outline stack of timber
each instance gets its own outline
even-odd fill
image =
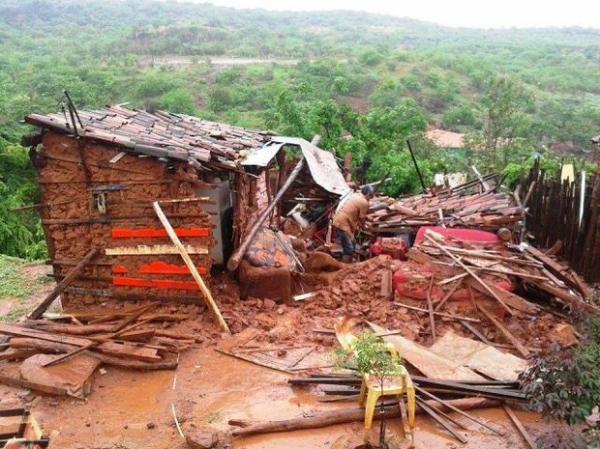
[[[195,339],[165,328],[166,323],[172,324],[187,319],[186,314],[156,312],[157,302],[142,306],[128,309],[99,312],[89,312],[65,314],[45,314],[42,320],[28,320],[18,325],[0,324],[0,335],[7,336],[7,341],[3,344],[0,359],[8,362],[26,360],[22,363],[30,365],[35,358],[36,369],[47,369],[75,359],[82,356],[102,364],[131,369],[152,370],[177,369],[178,353],[195,343]],[[23,379],[11,377],[0,373],[0,382],[53,393],[55,389],[49,389]],[[49,355],[40,359],[39,354]]]
[[[518,204],[512,194],[499,191],[500,181],[496,175],[489,175],[479,180],[471,181],[460,186],[437,192],[429,192],[395,200],[383,197],[376,198],[371,204],[371,212],[367,218],[367,227],[370,232],[377,233],[386,233],[402,227],[416,228],[425,225],[440,225],[450,227],[459,227],[477,228],[487,230],[496,230],[502,227],[511,227],[522,219],[523,207]]]

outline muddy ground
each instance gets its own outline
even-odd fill
[[[51,436],[51,448],[93,448],[146,449],[187,448],[186,443],[177,432],[172,409],[174,405],[179,420],[186,432],[195,427],[208,426],[221,430],[229,429],[227,421],[231,419],[271,420],[308,416],[315,410],[331,410],[337,407],[350,407],[353,402],[331,403],[318,403],[318,388],[291,388],[287,383],[289,375],[258,366],[217,353],[210,348],[195,348],[183,354],[178,370],[143,373],[110,368],[103,375],[99,371],[94,374],[92,394],[85,400],[41,396],[29,391],[0,386],[0,407],[29,403],[35,416]],[[500,437],[463,419],[458,415],[454,416],[472,430],[462,432],[470,441],[462,446],[425,418],[418,416],[415,436],[416,448],[445,449],[454,447],[477,448],[513,448],[526,447],[504,413],[501,409],[487,409],[473,412],[476,416],[496,424],[507,431],[506,437]],[[234,440],[233,447],[239,449],[279,449],[284,448],[305,449],[328,449],[347,440],[356,440],[362,437],[362,423],[332,426],[321,429],[255,436]],[[549,427],[539,415],[518,411],[518,415],[534,437]],[[391,420],[391,432],[399,432],[398,420]]]
[[[175,371],[142,372],[106,367],[93,373],[91,395],[85,400],[40,395],[34,392],[0,385],[0,408],[28,405],[51,439],[51,448],[187,448],[175,425],[174,411],[184,431],[193,433],[204,425],[218,430],[229,430],[228,420],[234,418],[260,421],[309,416],[315,411],[354,406],[354,402],[322,403],[317,400],[324,395],[317,387],[290,387],[287,382],[291,375],[233,358],[215,351],[216,346],[226,347],[229,342],[271,346],[310,346],[315,350],[302,362],[302,366],[331,366],[331,350],[336,346],[335,337],[314,331],[322,328],[331,329],[335,319],[346,314],[374,321],[391,329],[405,329],[407,336],[426,344],[430,337],[418,333],[419,322],[427,320],[425,316],[390,306],[391,299],[379,296],[380,278],[376,277],[382,267],[389,266],[389,260],[376,258],[358,267],[328,274],[322,279],[304,279],[306,289],[319,283],[319,295],[302,303],[278,304],[273,301],[253,298],[241,302],[236,284],[226,276],[213,278],[211,287],[229,324],[236,335],[229,340],[220,332],[204,308],[195,306],[180,307],[194,318],[176,326],[176,331],[197,337],[199,344],[181,354],[179,369]],[[427,418],[417,417],[416,448],[527,448],[501,408],[473,411],[478,416],[505,428],[507,435],[501,438],[457,416],[470,430],[462,432],[470,442],[463,446]],[[234,448],[262,449],[289,448],[345,448],[360,443],[363,434],[362,422],[314,430],[283,433],[237,439],[232,442]],[[544,344],[539,338],[556,322],[553,316],[543,316],[534,322],[513,326],[532,348]],[[518,415],[535,438],[551,427],[539,415],[518,410]],[[473,314],[469,304],[454,303],[449,306],[454,313]],[[462,332],[453,322],[440,320],[438,324],[441,334],[446,329]],[[399,432],[398,420],[391,420],[392,432]],[[44,293],[40,292],[26,303],[33,305]],[[485,328],[484,332],[492,338],[495,331]]]

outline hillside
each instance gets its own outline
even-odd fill
[[[412,138],[427,177],[436,171],[463,169],[472,161],[485,170],[504,170],[513,180],[524,170],[533,156],[542,155],[548,167],[556,167],[560,158],[589,158],[589,138],[600,129],[600,29],[516,29],[494,30],[450,28],[410,19],[344,11],[292,13],[257,10],[238,10],[197,3],[142,1],[0,0],[0,185],[0,253],[34,257],[44,254],[35,217],[29,213],[17,215],[7,209],[36,202],[26,150],[17,145],[24,128],[17,123],[30,111],[45,112],[58,110],[63,89],[68,89],[79,108],[94,108],[109,103],[128,102],[130,106],[194,114],[242,125],[274,129],[282,133],[310,137],[317,132],[324,136],[322,145],[339,153],[352,152],[356,166],[372,180],[391,170],[394,181],[388,185],[389,194],[406,193],[419,187],[402,145],[407,136]],[[436,150],[422,135],[429,126],[466,133],[469,161]],[[554,155],[550,148],[561,149],[562,154]]]

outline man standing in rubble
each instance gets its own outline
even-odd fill
[[[361,190],[361,192],[356,192],[349,194],[341,200],[334,214],[332,222],[335,238],[339,240],[343,249],[342,262],[352,262],[355,250],[354,237],[356,232],[364,222],[369,208],[369,200],[375,195],[372,186],[366,185]]]

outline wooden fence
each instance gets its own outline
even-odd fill
[[[536,238],[533,242],[537,247],[547,248],[561,240],[562,246],[559,255],[562,259],[568,261],[571,266],[589,282],[600,282],[600,174],[593,175],[587,174],[583,203],[581,201],[582,190],[581,173],[576,176],[575,182],[560,182],[560,176],[553,176],[541,170],[537,162],[521,185],[520,192],[527,192],[531,188],[531,194],[526,205],[529,209],[526,219],[527,230]]]

